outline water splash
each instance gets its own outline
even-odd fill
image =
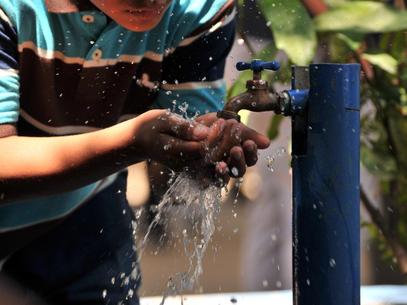
[[[283,147],[278,147],[272,154],[267,156],[266,159],[266,165],[270,172],[274,172],[275,171],[274,164],[276,160],[277,159],[282,157],[286,155],[287,153],[287,149]]]
[[[188,222],[194,224],[190,228],[182,230],[181,237],[184,253],[188,260],[189,264],[186,271],[177,273],[168,280],[161,304],[163,304],[168,296],[178,294],[184,291],[193,289],[197,284],[200,276],[203,272],[203,258],[215,229],[215,224],[220,212],[221,192],[221,188],[215,185],[211,185],[203,189],[198,180],[191,178],[188,173],[183,172],[173,177],[169,188],[162,198],[160,202],[155,208],[156,216],[148,227],[147,231],[138,248],[139,256],[139,260],[142,259],[143,254],[149,239],[150,234],[154,226],[158,224],[166,226],[169,222],[164,216],[169,213],[173,206],[174,201],[181,204],[182,209],[188,212],[183,214]]]

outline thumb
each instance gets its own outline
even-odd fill
[[[180,116],[172,113],[168,113],[160,117],[159,131],[162,133],[168,134],[180,139],[194,141],[200,141],[206,139],[209,133],[209,128],[204,125],[194,121],[185,119]]]

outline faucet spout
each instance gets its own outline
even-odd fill
[[[249,69],[253,70],[253,79],[247,81],[246,85],[247,91],[230,99],[222,111],[218,111],[218,117],[226,119],[235,119],[239,121],[240,119],[238,112],[243,109],[256,112],[271,111],[277,114],[282,114],[287,116],[297,112],[301,112],[305,105],[308,95],[308,90],[284,91],[280,93],[274,93],[269,91],[269,86],[267,81],[261,79],[261,71],[265,69],[277,70],[280,65],[276,62],[264,62],[257,60],[253,60],[251,64],[241,62],[237,64],[237,69],[242,70]]]
[[[254,91],[248,91],[232,98],[225,106],[224,110],[229,111],[236,113],[243,109],[252,111],[257,112],[269,111],[273,111],[276,113],[281,113],[281,103],[284,98],[282,94],[276,93],[271,93],[266,90],[258,90]]]

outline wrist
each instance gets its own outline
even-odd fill
[[[123,154],[128,154],[132,162],[134,163],[146,160],[151,159],[151,151],[155,147],[151,147],[152,139],[157,135],[154,135],[155,125],[154,127],[154,122],[157,118],[166,113],[166,110],[150,110],[132,119],[122,123],[128,125],[123,132],[124,139],[123,150]]]

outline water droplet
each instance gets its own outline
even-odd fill
[[[334,268],[336,266],[336,262],[335,259],[331,258],[329,261],[329,264],[331,268]]]
[[[105,290],[107,289],[103,290],[102,295],[103,299],[105,299],[107,295],[107,290]]]
[[[306,283],[309,287],[311,284],[311,283],[310,279],[306,279]]]
[[[263,287],[268,287],[268,285],[269,285],[267,280],[263,280],[262,283]]]

